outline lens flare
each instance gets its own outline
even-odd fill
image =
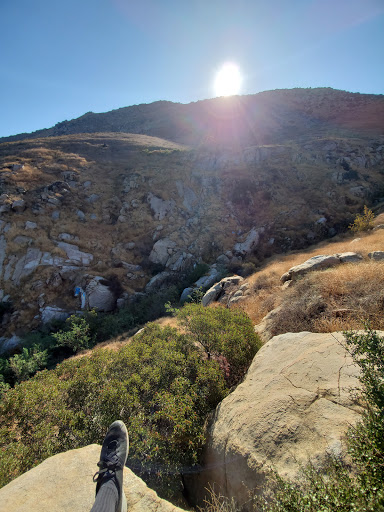
[[[232,63],[225,63],[217,73],[215,78],[214,85],[214,91],[216,96],[227,96],[239,94],[241,88],[242,80],[242,76],[239,68],[236,64]]]

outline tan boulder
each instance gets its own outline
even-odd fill
[[[85,447],[52,456],[36,467],[11,482],[0,490],[0,497],[1,509],[14,512],[50,512],[54,511],[67,512],[89,512],[93,504],[95,496],[95,485],[92,478],[96,471],[101,447],[94,444]],[[124,474],[124,490],[127,498],[128,510],[132,512],[183,512],[180,508],[176,507],[164,500],[160,499],[154,491],[148,488],[144,482],[125,467]]]
[[[280,278],[283,283],[291,279],[293,280],[309,272],[326,269],[332,267],[341,263],[341,262],[337,255],[318,255],[312,257],[301,264],[295,266],[291,268],[285,273]]]
[[[345,253],[329,255],[320,255],[314,256],[302,263],[291,268],[281,276],[280,280],[284,283],[290,280],[295,280],[299,277],[313,271],[324,270],[328,268],[333,267],[342,263],[354,263],[359,262],[363,259],[360,254],[352,252],[345,252]]]
[[[208,439],[203,459],[203,472],[188,479],[189,494],[201,505],[206,494],[205,488],[212,485],[225,496],[232,497],[244,504],[249,497],[248,493],[262,484],[269,468],[274,468],[282,476],[293,478],[297,476],[300,464],[305,464],[309,458],[317,465],[328,451],[338,455],[342,450],[342,438],[349,425],[358,421],[361,410],[358,404],[350,395],[350,389],[358,385],[358,370],[340,342],[343,338],[341,333],[319,334],[304,332],[282,334],[273,338],[262,347],[256,356],[243,382],[217,407],[214,418],[208,432]]]

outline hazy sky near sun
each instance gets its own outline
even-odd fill
[[[213,86],[215,74],[223,63],[230,61],[237,64],[243,75],[241,94],[250,94],[265,90],[298,87],[315,87],[324,86],[364,93],[384,93],[384,0],[67,0],[0,0],[0,136],[4,136],[49,127],[60,121],[77,117],[88,111],[101,112],[135,104],[164,100],[186,103],[215,96]]]

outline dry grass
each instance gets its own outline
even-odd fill
[[[376,262],[368,259],[368,253],[377,250],[384,250],[384,230],[378,230],[361,235],[358,240],[348,237],[330,242],[324,242],[302,253],[293,253],[282,256],[274,256],[261,271],[250,277],[248,281],[251,285],[252,294],[242,303],[242,307],[247,313],[255,324],[259,323],[266,314],[278,306],[282,306],[281,311],[274,317],[272,331],[275,334],[308,330],[316,332],[328,332],[352,328],[361,328],[363,321],[369,320],[373,328],[384,329],[384,262]],[[318,254],[334,254],[351,251],[360,253],[365,259],[359,264],[344,264],[328,270],[309,274],[285,290],[281,288],[280,276],[293,266],[297,265]]]

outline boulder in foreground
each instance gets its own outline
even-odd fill
[[[95,494],[95,485],[92,479],[93,475],[96,471],[101,449],[99,445],[94,444],[86,447],[59,454],[49,458],[39,465],[14,480],[0,490],[0,497],[1,509],[14,512],[50,512],[54,511],[67,512],[89,512],[94,502]],[[148,488],[144,482],[127,468],[124,469],[124,490],[127,500],[129,512],[183,512],[180,508],[176,507],[164,500],[160,499],[154,491]]]
[[[294,479],[297,475],[301,464],[305,464],[310,457],[315,465],[320,464],[327,452],[339,454],[343,451],[342,438],[348,427],[359,419],[361,410],[357,401],[351,397],[350,389],[358,386],[358,369],[339,341],[343,339],[342,333],[318,333],[302,332],[277,335],[263,346],[255,357],[243,383],[218,406],[208,433],[208,439],[204,455],[202,472],[188,479],[189,496],[196,497],[197,504],[202,505],[208,485],[213,485],[216,491],[226,496],[235,498],[241,505],[249,500],[248,491],[253,491],[263,483],[269,468],[274,468],[281,476]]]

